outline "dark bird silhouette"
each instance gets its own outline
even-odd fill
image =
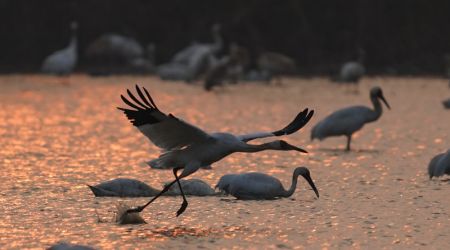
[[[62,243],[58,243],[46,249],[49,250],[94,250],[94,248],[87,246],[75,244],[66,243],[64,242],[60,242]]]
[[[445,153],[443,153],[439,154],[432,158],[428,166],[428,173],[431,180],[434,177],[439,177],[445,174],[450,175],[450,150],[449,150]]]
[[[360,49],[358,51],[358,59],[355,61],[350,61],[343,64],[340,69],[338,76],[337,76],[331,80],[336,82],[351,83],[357,83],[360,79],[365,74],[365,70],[364,63],[365,54],[364,50]]]
[[[156,189],[140,181],[135,179],[122,178],[119,178],[103,182],[94,186],[88,185],[88,186],[96,197],[150,197],[155,196],[161,192],[161,190]],[[183,189],[185,195],[202,196],[215,195],[214,190],[205,182],[201,180],[197,179],[181,179],[180,182]],[[177,186],[172,186],[164,195],[170,196],[181,195],[180,191]]]
[[[118,178],[111,180],[107,181],[94,186],[88,185],[91,190],[95,196],[100,197],[146,197],[153,196],[157,195],[160,191],[138,180],[125,178]]]
[[[319,193],[310,175],[310,171],[305,167],[299,167],[294,170],[293,174],[291,186],[287,191],[279,180],[271,176],[258,172],[254,172],[239,174],[226,175],[221,178],[215,187],[239,199],[251,200],[274,199],[280,197],[290,197],[294,192],[296,188],[298,177],[300,175],[307,181],[318,197],[319,197]]]
[[[283,129],[272,132],[268,132],[256,133],[238,136],[228,133],[208,133],[178,118],[171,114],[166,114],[159,110],[149,93],[144,87],[142,91],[137,85],[136,90],[140,99],[136,98],[128,89],[127,92],[129,97],[133,102],[121,95],[122,100],[133,109],[123,108],[117,108],[123,111],[132,124],[135,126],[157,146],[161,148],[164,152],[157,158],[151,162],[158,168],[172,167],[175,180],[171,182],[156,196],[144,205],[131,210],[130,208],[129,212],[140,212],[155,200],[162,194],[168,191],[173,184],[177,183],[183,197],[183,202],[180,208],[177,212],[177,216],[184,212],[188,204],[179,180],[196,172],[200,167],[210,165],[235,152],[241,152],[252,153],[267,150],[279,150],[284,151],[293,150],[306,153],[305,150],[289,144],[283,140],[278,140],[256,145],[246,143],[254,139],[292,134],[304,126],[311,119],[313,112],[306,109],[298,114],[292,122]],[[182,173],[178,177],[177,172],[182,169]]]
[[[48,74],[65,75],[71,73],[75,67],[77,62],[77,30],[78,26],[76,22],[72,22],[70,26],[72,34],[69,45],[65,48],[54,52],[45,58],[43,62],[41,67],[41,71]]]
[[[442,102],[444,107],[447,109],[450,109],[450,99],[446,99],[448,100],[445,100]]]
[[[268,77],[268,81],[272,81],[272,78],[281,82],[281,75],[286,74],[291,74],[295,72],[297,67],[294,59],[282,54],[274,52],[262,52],[257,59],[257,64],[260,71],[267,73]]]
[[[374,110],[364,106],[354,106],[338,110],[328,116],[314,126],[311,133],[311,140],[317,138],[320,140],[333,136],[347,136],[347,145],[346,150],[349,152],[352,135],[355,132],[359,130],[367,123],[378,120],[382,113],[382,107],[379,100],[381,99],[390,110],[390,107],[384,96],[380,87],[373,87],[370,92],[370,97],[372,104],[373,102]]]

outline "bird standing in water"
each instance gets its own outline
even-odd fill
[[[367,123],[377,121],[382,113],[382,107],[380,101],[381,99],[390,110],[390,107],[384,96],[381,87],[373,87],[370,92],[370,97],[372,104],[373,102],[374,109],[363,106],[353,106],[336,111],[325,118],[314,126],[311,133],[311,140],[317,139],[322,140],[328,137],[337,136],[341,136],[343,135],[347,137],[347,143],[346,150],[349,151],[351,142],[352,134],[359,130]]]

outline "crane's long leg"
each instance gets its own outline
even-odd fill
[[[178,169],[174,168],[173,171],[177,183],[183,198],[183,202],[181,206],[177,212],[177,217],[183,213],[186,209],[188,205],[188,203],[183,190],[180,183],[179,178],[177,175],[177,172],[179,168]]]
[[[137,208],[129,209],[125,212],[127,213],[142,212],[144,209],[163,194],[168,191],[171,186],[176,182],[180,185],[179,187],[181,187],[179,180],[176,174],[178,170],[183,169],[181,168],[174,168],[173,171],[176,177],[176,180],[173,181],[166,185],[165,186],[161,192],[154,197],[148,202],[145,205],[136,207]],[[183,194],[183,197],[184,201],[186,200]],[[181,188],[180,189],[182,193],[183,193],[183,192]],[[186,208],[187,206],[187,201],[186,203]],[[184,202],[183,203],[184,205]]]
[[[346,151],[350,151],[350,147],[352,135],[347,135],[347,144]]]

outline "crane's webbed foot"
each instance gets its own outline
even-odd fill
[[[186,209],[188,205],[188,202],[185,200],[183,200],[183,202],[180,208],[177,212],[177,213],[176,217],[180,216]]]

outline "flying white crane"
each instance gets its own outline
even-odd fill
[[[299,113],[292,122],[283,129],[272,132],[263,132],[236,136],[229,133],[208,133],[178,118],[171,114],[167,115],[159,110],[148,91],[143,87],[143,92],[136,84],[136,90],[141,100],[137,99],[128,89],[127,92],[129,96],[134,103],[121,95],[122,100],[133,109],[122,108],[118,107],[118,109],[123,111],[134,126],[135,126],[157,146],[161,148],[164,152],[156,159],[152,161],[156,168],[173,168],[173,172],[175,180],[167,184],[161,192],[144,205],[133,209],[129,209],[126,213],[140,212],[144,209],[161,195],[169,190],[169,189],[176,181],[183,197],[183,202],[180,208],[177,212],[177,216],[183,213],[188,205],[186,198],[179,180],[196,172],[199,168],[210,165],[235,152],[244,152],[251,153],[266,150],[280,150],[284,151],[291,150],[307,153],[307,151],[287,143],[281,140],[277,140],[256,145],[246,143],[252,140],[259,138],[292,134],[307,124],[313,115],[314,111],[306,109]],[[178,177],[177,172],[182,168],[182,172]]]

